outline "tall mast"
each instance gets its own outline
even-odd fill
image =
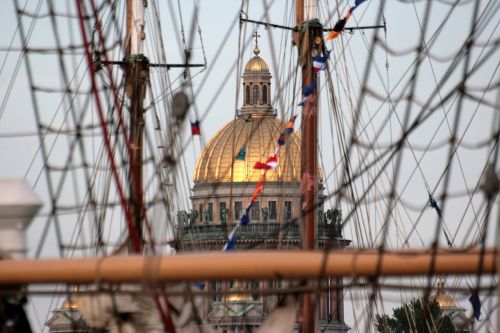
[[[129,107],[130,118],[129,129],[130,146],[129,167],[129,209],[140,240],[143,242],[142,222],[145,217],[143,210],[144,205],[143,190],[143,160],[144,114],[143,102],[149,77],[149,61],[142,53],[143,45],[143,41],[145,37],[144,30],[144,10],[145,4],[144,0],[127,0],[127,21],[126,50],[126,78],[125,83],[127,96],[130,100]]]
[[[317,152],[317,90],[315,89],[303,106],[302,117],[301,168],[301,205],[302,209],[301,228],[301,242],[303,250],[313,250],[316,246],[315,232],[316,228],[316,196],[318,184],[317,171],[318,173]],[[319,52],[322,45],[322,26],[317,20],[313,20],[316,16],[317,0],[309,0],[297,0],[296,5],[296,22],[299,29],[298,42],[299,59],[302,72],[302,88],[309,87],[317,80],[312,67],[312,57]],[[314,309],[312,293],[306,293],[303,298],[300,328],[300,333],[314,333],[316,326],[316,315]]]

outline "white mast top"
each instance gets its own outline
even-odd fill
[[[130,43],[131,48],[130,49],[131,54],[143,54],[143,40],[145,39],[144,24],[145,26],[144,17],[144,12],[145,4],[144,0],[131,0],[131,18]]]
[[[318,0],[304,0],[304,20],[311,20],[318,17]]]

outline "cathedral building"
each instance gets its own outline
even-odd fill
[[[446,293],[445,286],[445,281],[443,277],[439,276],[436,284],[437,288],[435,294],[430,298],[437,302],[441,310],[443,315],[448,315],[456,332],[466,333],[472,331],[473,320],[467,317],[465,313],[465,309],[457,304],[454,298],[450,295]]]
[[[277,117],[278,113],[273,107],[271,74],[268,66],[262,57],[256,40],[253,57],[247,62],[242,76],[243,104],[234,120],[222,127],[208,142],[197,161],[193,180],[194,184],[191,200],[193,209],[189,212],[178,212],[177,242],[181,252],[210,251],[221,251],[226,243],[228,234],[239,221],[265,171],[252,168],[256,162],[266,160],[275,150],[277,140],[286,123]],[[238,227],[235,250],[283,250],[300,249],[300,178],[301,139],[299,131],[295,130],[287,138],[278,155],[278,166],[275,170],[266,172],[263,190],[249,212],[249,223]],[[208,301],[203,312],[204,320],[222,332],[250,332],[258,326],[279,302],[277,296],[263,296],[258,293],[252,294],[251,290],[280,287],[280,281],[232,281],[228,282],[210,282],[205,285],[205,289],[212,292],[214,296]],[[322,293],[318,304],[319,320],[322,332],[345,332],[349,330],[343,319],[343,290],[334,286],[341,284],[342,279],[332,279],[328,284],[334,288]],[[341,211],[331,210],[325,213],[321,203],[317,208],[316,247],[344,249],[351,242],[343,238],[341,230]],[[323,198],[322,171],[318,169],[317,201],[322,203]],[[231,295],[218,295],[217,291],[234,291]]]

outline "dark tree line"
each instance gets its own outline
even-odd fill
[[[412,301],[403,304],[399,307],[393,309],[393,314],[390,318],[387,314],[376,316],[376,327],[379,333],[408,333],[412,332],[423,333],[456,333],[449,315],[444,315],[441,310],[437,301],[427,301],[424,299],[413,299]]]

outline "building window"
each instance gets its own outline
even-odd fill
[[[267,97],[267,85],[263,85],[262,90],[262,104],[268,104]]]
[[[240,201],[235,201],[234,206],[234,218],[235,220],[239,220],[241,218],[242,202]]]
[[[258,201],[256,201],[252,204],[251,211],[251,220],[253,220],[258,221],[260,217],[260,206]]]
[[[250,104],[250,86],[248,85],[246,85],[245,92],[245,104]]]
[[[258,280],[254,280],[250,281],[250,289],[253,290],[259,290],[260,285],[260,281]],[[253,301],[254,300],[258,300],[258,299],[260,295],[259,293],[254,293],[256,294],[252,294]]]
[[[213,293],[212,300],[215,301],[217,300],[217,293],[216,293],[218,290],[217,286],[217,282],[213,281],[212,280],[209,284],[208,290]]]
[[[201,204],[199,204],[199,221],[204,221],[202,220],[203,212],[203,205]]]
[[[219,202],[219,220],[222,222],[227,222],[227,217],[226,202]]]
[[[207,208],[208,221],[211,222],[213,221],[213,205],[212,203],[208,203]]]
[[[290,221],[292,214],[292,208],[291,201],[285,201],[284,217],[285,221]]]
[[[256,105],[258,104],[259,98],[259,89],[258,85],[254,85],[253,88],[253,104]]]
[[[269,215],[269,219],[272,220],[276,220],[277,216],[276,203],[276,201],[268,201]]]

